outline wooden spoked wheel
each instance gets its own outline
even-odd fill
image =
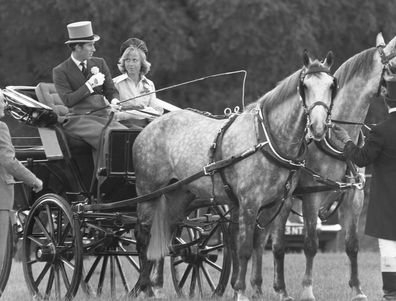
[[[214,296],[221,296],[224,292],[228,282],[231,266],[231,255],[228,241],[227,224],[223,222],[213,222],[200,227],[200,223],[193,224],[187,222],[179,225],[173,235],[172,242],[172,248],[174,251],[170,258],[172,278],[175,289],[179,296],[190,297],[208,298]]]
[[[119,226],[111,220],[101,219],[90,220],[88,217],[81,225],[81,233],[83,233],[83,245],[84,251],[82,280],[81,285],[85,293],[91,297],[98,297],[118,300],[127,296],[139,278],[140,268],[138,254],[136,250],[136,241],[133,234],[133,230],[128,227]]]
[[[30,292],[35,299],[54,300],[71,300],[75,295],[78,289],[80,282],[82,267],[82,247],[78,221],[73,219],[73,215],[69,204],[60,196],[53,194],[47,194],[40,197],[33,205],[26,221],[23,239],[23,267],[25,279]]]

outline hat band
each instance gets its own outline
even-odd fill
[[[96,35],[93,35],[86,37],[70,38],[69,39],[70,41],[85,40],[94,40],[95,36]]]

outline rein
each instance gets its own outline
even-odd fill
[[[347,121],[331,119],[331,120],[333,123],[349,125],[357,125],[364,126],[366,129],[371,130],[374,125],[375,127],[375,124],[368,124],[360,122]]]

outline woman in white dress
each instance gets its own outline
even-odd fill
[[[148,51],[145,42],[136,38],[130,38],[121,45],[121,56],[119,60],[118,67],[122,74],[113,79],[115,85],[120,94],[120,104],[122,108],[122,112],[117,113],[116,117],[119,122],[125,125],[129,128],[135,128],[140,129],[147,125],[154,118],[163,114],[163,109],[157,100],[156,96],[154,83],[145,76],[150,70],[151,65],[147,60],[146,55]],[[138,97],[140,95],[144,96]]]

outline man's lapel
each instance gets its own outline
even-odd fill
[[[68,63],[68,71],[71,76],[76,79],[80,81],[84,82],[87,80],[80,69],[77,66],[71,58],[69,58]]]

